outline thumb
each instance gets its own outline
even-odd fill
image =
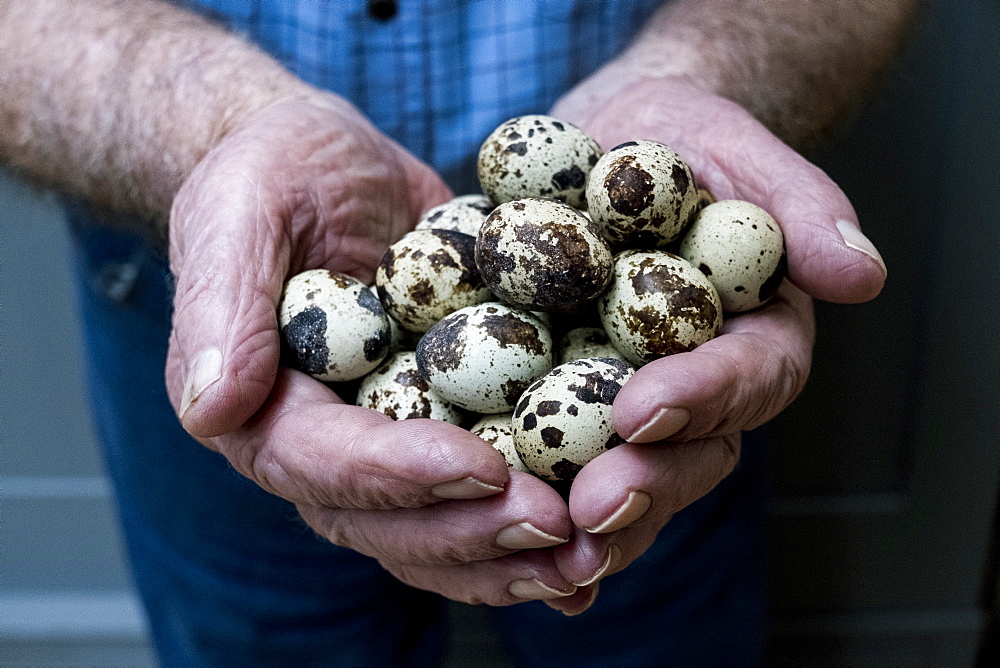
[[[260,212],[257,187],[245,180],[223,182],[209,169],[196,171],[177,195],[171,214],[171,266],[176,279],[173,321],[166,372],[168,393],[185,429],[194,436],[204,438],[227,433],[241,426],[262,405],[274,384],[280,353],[276,309],[289,260],[284,236],[275,231]]]
[[[856,213],[844,192],[821,170],[785,144],[745,111],[733,103],[717,98],[710,113],[706,108],[707,127],[699,140],[677,150],[690,159],[699,181],[719,199],[735,198],[752,202],[769,212],[779,223],[785,238],[789,279],[809,295],[822,300],[841,303],[856,303],[870,300],[879,294],[886,278],[886,266],[875,246],[861,231]]]

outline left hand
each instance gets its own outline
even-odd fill
[[[764,208],[780,223],[785,240],[789,274],[774,298],[760,309],[726,318],[721,335],[690,352],[661,358],[640,368],[619,394],[614,405],[614,427],[628,442],[600,456],[583,468],[570,488],[570,514],[576,527],[571,541],[555,548],[557,565],[567,581],[587,585],[625,568],[651,545],[672,515],[711,491],[736,466],[740,451],[740,432],[763,424],[781,412],[802,390],[811,366],[814,326],[811,297],[842,303],[864,302],[878,295],[886,276],[881,257],[857,227],[857,218],[846,196],[826,174],[795,152],[735,103],[676,79],[644,79],[629,86],[626,92],[598,105],[588,104],[587,95],[570,92],[550,113],[579,126],[607,150],[627,140],[652,139],[672,147],[689,163],[699,185],[708,188],[717,199],[743,199]],[[564,612],[579,613],[592,603],[596,585],[581,587],[576,595],[546,603]]]

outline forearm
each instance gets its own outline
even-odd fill
[[[917,0],[673,0],[656,13],[633,44],[622,55],[580,87],[573,105],[589,104],[598,107],[615,92],[655,78],[682,78],[703,91],[719,94],[743,106],[782,139],[794,146],[802,146],[834,125],[877,80],[898,49],[913,22]]]
[[[226,133],[237,118],[277,99],[304,94],[308,88],[265,54],[235,36],[193,14],[156,0],[104,1],[0,0],[0,160],[51,186],[89,198],[105,208],[141,214],[145,219],[164,220],[176,191],[198,161]]]

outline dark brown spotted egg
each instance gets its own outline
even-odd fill
[[[470,428],[471,432],[491,445],[502,454],[508,466],[529,474],[530,471],[521,459],[514,446],[512,431],[512,412],[483,416],[477,423]]]
[[[491,302],[461,309],[445,317],[424,334],[417,346],[417,363],[421,374],[440,396],[465,409],[484,414],[492,414],[511,411],[525,388],[552,367],[552,340],[548,329],[530,312],[511,308],[498,302]]]
[[[624,356],[614,347],[604,329],[599,327],[577,327],[566,332],[560,339],[557,346],[557,364],[561,364],[578,359],[595,358],[609,358],[626,360]]]
[[[660,143],[648,140],[624,142],[605,153],[591,172],[586,193],[589,213],[603,236],[616,248],[664,248],[683,233],[697,211],[699,196],[691,169],[675,151]]]
[[[356,405],[382,412],[395,420],[426,418],[443,421],[458,425],[462,423],[464,415],[455,406],[438,396],[428,385],[418,371],[415,351],[394,353],[362,380],[358,389]]]
[[[776,292],[786,272],[786,264],[782,231],[776,221],[763,209],[751,203],[737,200],[723,200],[705,207],[697,216],[694,223],[681,242],[678,253],[705,274],[718,291],[724,312],[742,312],[756,308],[769,300]]]
[[[519,401],[513,415],[512,428],[515,447],[522,460],[532,472],[544,479],[552,481],[569,481],[591,460],[623,442],[612,426],[612,404],[618,393],[633,373],[633,368],[625,361],[614,359],[581,359],[557,366],[530,386]]]
[[[573,207],[552,200],[529,198],[507,202],[498,206],[486,219],[477,238],[475,255],[483,280],[500,300],[518,308],[546,311],[566,311],[598,296],[607,285],[613,261],[611,250],[590,221]]]
[[[475,261],[475,238],[469,235],[448,230],[421,230],[409,233],[388,248],[381,261],[376,273],[376,283],[378,295],[387,312],[406,329],[415,332],[424,332],[445,315],[461,308],[490,300],[492,296],[481,277]]]
[[[689,351],[716,336],[721,329],[723,313],[718,293],[705,275],[684,259],[665,251],[630,250],[617,254],[610,288],[598,302],[598,310],[604,328],[613,344],[629,361],[638,366],[667,355]]]
[[[350,276],[316,268],[297,274],[286,282],[278,309],[279,328],[285,363],[322,381],[337,382],[359,378],[376,368],[388,354],[390,342],[390,324],[382,305],[365,284]]]
[[[493,210],[494,206],[488,197],[484,195],[471,194],[456,197],[445,203],[432,208],[423,214],[416,226],[416,230],[429,229],[442,229],[465,233],[475,237],[489,213]]]
[[[588,175],[601,156],[600,146],[576,126],[546,115],[527,115],[510,119],[496,128],[482,144],[478,156],[478,175],[482,191],[497,204],[529,197],[554,199],[582,209],[587,207],[585,192]]]

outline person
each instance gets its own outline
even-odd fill
[[[491,605],[512,658],[526,665],[752,665],[762,662],[766,619],[762,443],[741,444],[741,433],[766,423],[792,401],[808,377],[813,337],[812,298],[852,304],[878,295],[887,268],[837,185],[796,151],[822,136],[878,79],[913,20],[913,1],[830,3],[722,3],[705,0],[593,2],[230,2],[8,0],[0,4],[0,151],[4,163],[64,193],[73,236],[93,408],[116,491],[128,549],[160,659],[166,665],[428,665],[441,657],[443,598]],[[543,481],[512,471],[489,446],[457,426],[429,420],[399,421],[345,403],[330,387],[280,365],[275,308],[286,276],[311,267],[346,272],[370,283],[385,247],[412,227],[422,211],[476,187],[474,161],[480,141],[506,117],[546,112],[582,127],[606,149],[635,138],[657,139],[678,151],[715,197],[748,199],[766,209],[782,224],[789,276],[767,307],[727,320],[722,335],[692,352],[663,358],[639,369],[614,402],[614,428],[628,441],[585,466],[565,500]]]

